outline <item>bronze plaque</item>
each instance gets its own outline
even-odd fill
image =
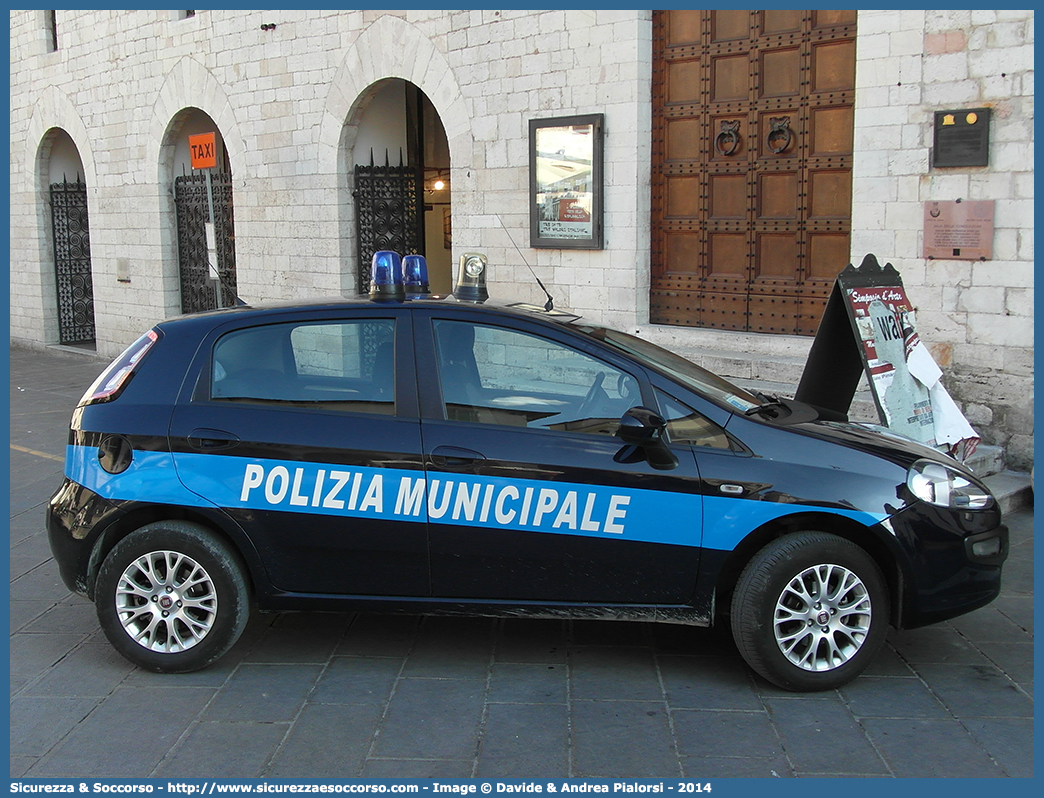
[[[968,201],[952,201],[929,201],[924,203],[924,258],[934,259],[986,260],[992,257],[994,200]]]
[[[934,118],[933,167],[988,166],[990,108],[976,108],[970,109],[935,112]]]

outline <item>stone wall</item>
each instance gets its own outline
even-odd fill
[[[49,131],[59,127],[73,138],[87,174],[98,352],[112,356],[155,321],[180,312],[173,202],[173,147],[185,109],[198,108],[215,120],[228,152],[233,172],[238,289],[249,302],[354,292],[356,273],[350,165],[358,114],[381,78],[413,81],[433,102],[445,127],[450,149],[454,252],[487,251],[499,295],[536,300],[540,292],[510,240],[528,249],[528,119],[598,112],[606,114],[606,250],[584,252],[540,251],[527,257],[561,304],[610,321],[630,323],[646,302],[636,291],[636,263],[649,261],[648,213],[650,12],[627,11],[339,11],[201,11],[183,20],[176,11],[57,11],[59,49],[49,53],[47,11],[11,11],[11,245],[12,339],[42,345],[56,343],[55,292],[46,196]],[[131,281],[116,281],[116,259],[128,259]]]
[[[1034,224],[1034,45],[1033,11],[959,11],[860,11],[857,50],[856,130],[853,199],[853,259],[857,265],[867,251],[897,266],[916,309],[919,330],[945,373],[944,382],[986,442],[1006,446],[1008,465],[1028,469],[1033,458]],[[923,205],[926,200],[994,200],[995,224],[992,259],[985,261],[923,259]],[[975,107],[992,108],[988,167],[938,168],[931,166],[934,112]]]

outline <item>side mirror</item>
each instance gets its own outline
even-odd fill
[[[665,439],[666,421],[658,414],[647,408],[638,406],[630,409],[621,417],[616,435],[625,445],[613,459],[620,463],[632,463],[645,459],[652,468],[659,470],[669,470],[678,466],[678,459],[667,445]]]

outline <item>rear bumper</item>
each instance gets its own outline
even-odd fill
[[[98,535],[121,513],[116,505],[76,482],[67,478],[49,501],[46,513],[46,529],[51,550],[59,569],[60,576],[69,590],[92,598],[93,575],[98,564],[91,561]]]

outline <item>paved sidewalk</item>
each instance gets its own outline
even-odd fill
[[[708,630],[625,622],[462,619],[366,614],[280,614],[256,616],[233,651],[215,666],[198,673],[172,677],[138,671],[113,651],[98,628],[92,604],[65,591],[42,531],[44,504],[60,482],[69,415],[77,399],[105,364],[84,356],[11,350],[11,777],[32,777],[631,777],[954,776],[1033,776],[1033,510],[1011,515],[1012,551],[1000,600],[953,622],[893,635],[868,673],[840,691],[809,695],[786,694],[750,673],[729,639]]]

